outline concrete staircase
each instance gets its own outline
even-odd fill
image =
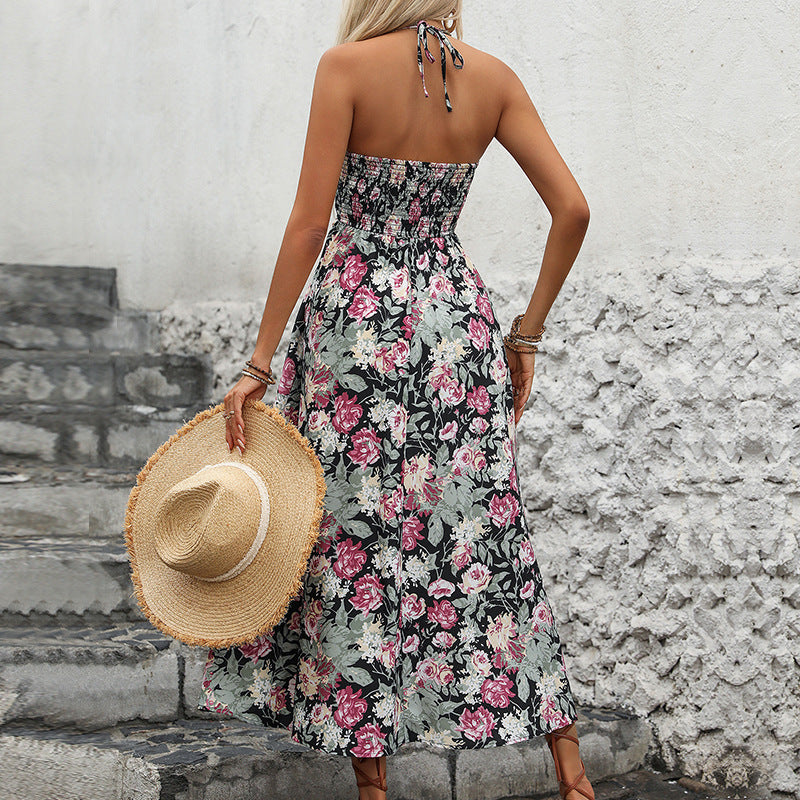
[[[4,800],[246,800],[306,797],[351,800],[357,795],[349,759],[317,753],[292,742],[285,731],[262,729],[196,709],[206,649],[189,647],[161,634],[147,622],[134,600],[123,536],[124,510],[138,471],[157,446],[200,409],[208,406],[208,364],[194,356],[157,353],[154,315],[118,309],[114,269],[44,267],[0,264],[0,517],[0,797]],[[522,798],[553,792],[555,773],[543,739],[489,750],[434,752],[414,743],[389,760],[390,797],[412,800]],[[596,780],[637,769],[646,763],[652,743],[648,724],[624,714],[584,709],[578,726],[588,772]]]

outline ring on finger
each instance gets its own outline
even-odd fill
[[[234,412],[230,411],[224,411],[223,410],[222,415],[225,420],[229,419],[235,415]]]

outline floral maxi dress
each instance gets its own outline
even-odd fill
[[[512,387],[501,331],[486,288],[454,230],[478,163],[423,162],[346,152],[335,198],[336,214],[296,316],[277,391],[277,407],[307,437],[322,462],[327,488],[322,528],[301,587],[276,629],[251,643],[208,651],[199,707],[264,726],[288,729],[294,741],[330,753],[363,756],[392,754],[405,742],[421,741],[435,747],[466,749],[520,742],[564,726],[577,717],[563,652],[535,556],[518,485]]]

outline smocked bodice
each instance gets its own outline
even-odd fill
[[[470,187],[477,162],[452,163],[444,162],[430,162],[365,155],[347,151],[343,164],[335,197],[334,205],[338,223],[368,231],[404,238],[443,236],[453,232]]]

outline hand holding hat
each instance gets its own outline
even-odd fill
[[[131,491],[125,518],[125,536],[137,602],[154,626],[191,646],[224,647],[252,640],[268,632],[284,617],[290,601],[298,592],[320,529],[326,489],[322,467],[309,441],[276,408],[247,397],[241,409],[249,440],[246,451],[229,450],[224,436],[223,403],[202,411],[177,431],[148,459]]]

